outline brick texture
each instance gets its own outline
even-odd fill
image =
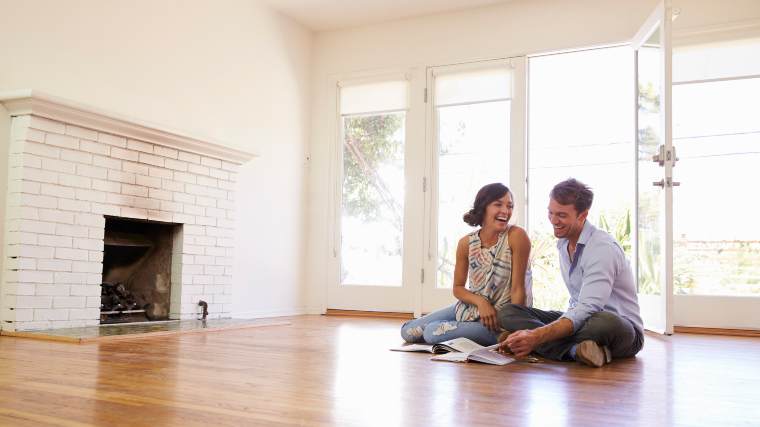
[[[8,181],[5,255],[6,259],[2,293],[3,328],[23,330],[99,325],[100,286],[103,255],[104,215],[183,224],[183,234],[175,241],[172,271],[171,318],[195,318],[200,298],[208,303],[211,318],[230,316],[234,225],[234,190],[238,165],[229,162],[104,132],[32,116],[14,117],[13,130],[20,140],[14,140],[10,149]]]

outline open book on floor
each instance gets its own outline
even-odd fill
[[[497,352],[498,344],[487,347],[482,346],[467,338],[458,338],[433,345],[429,344],[412,344],[390,349],[396,351],[419,352],[425,352],[437,354],[430,359],[432,360],[458,362],[474,361],[491,364],[500,365],[505,365],[514,361],[514,359]]]
[[[458,338],[453,340],[448,341],[438,344],[442,348],[450,348],[454,350],[443,354],[438,354],[430,359],[440,361],[461,362],[474,361],[484,363],[498,365],[505,365],[513,362],[516,360],[497,351],[499,344],[495,344],[487,347],[482,346],[466,338]]]

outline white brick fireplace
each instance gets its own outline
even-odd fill
[[[209,317],[228,317],[231,313],[232,269],[235,231],[234,202],[238,166],[251,159],[253,155],[221,145],[143,124],[33,91],[0,94],[0,101],[11,115],[11,131],[9,137],[8,181],[1,290],[2,330],[27,330],[96,325],[100,324],[100,309],[105,216],[180,224],[182,229],[174,242],[172,259],[170,319],[193,318],[197,315],[199,299],[208,302]]]

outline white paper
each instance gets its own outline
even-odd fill
[[[433,345],[431,344],[409,344],[407,345],[403,345],[399,347],[391,348],[390,351],[414,352],[425,352],[432,353],[432,349]]]

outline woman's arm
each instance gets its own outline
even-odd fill
[[[531,247],[530,239],[523,228],[516,226],[512,226],[509,231],[508,236],[508,242],[512,252],[511,295],[511,303],[521,305],[525,305],[527,301],[525,282],[525,277],[528,265]]]
[[[459,300],[465,303],[477,306],[480,316],[481,321],[488,329],[497,330],[498,326],[496,316],[496,312],[492,305],[485,297],[473,293],[465,288],[469,266],[469,236],[465,236],[458,242],[456,254],[456,261],[454,274],[453,295]]]

